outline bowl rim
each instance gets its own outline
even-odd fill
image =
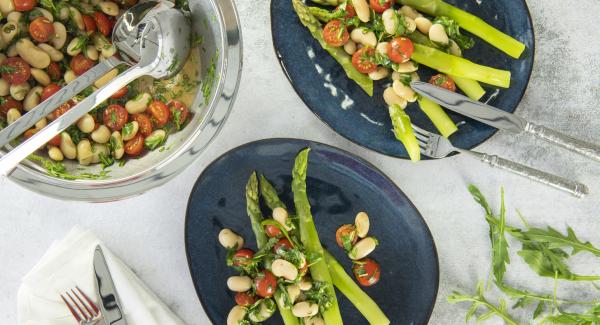
[[[404,160],[411,160],[408,156],[404,157],[388,153],[383,150],[377,148],[373,148],[364,143],[352,140],[349,136],[340,133],[329,123],[321,116],[317,112],[313,110],[305,98],[301,95],[300,91],[291,78],[287,71],[283,58],[279,55],[275,42],[275,37],[273,31],[273,25],[271,19],[271,35],[274,52],[283,73],[295,92],[307,108],[324,124],[331,130],[348,141],[360,147],[369,151],[384,155],[388,157]],[[533,36],[532,40],[531,53],[532,62],[527,71],[527,75],[526,85],[518,96],[518,102],[512,110],[511,113],[515,113],[520,111],[521,103],[525,94],[529,87],[535,61],[535,55],[536,41],[532,15],[526,0],[521,0],[528,18],[528,24]],[[499,129],[494,129],[490,134],[486,136],[477,144],[465,149],[471,150],[485,143],[498,133]],[[439,158],[434,158],[423,155],[421,161],[444,159],[452,157],[460,153],[453,153],[445,157]],[[270,16],[273,17],[273,0],[270,1]]]
[[[149,190],[165,183],[177,175],[194,162],[219,133],[232,110],[238,91],[242,74],[243,58],[243,44],[241,26],[238,12],[233,0],[210,0],[212,6],[219,18],[218,22],[220,26],[221,34],[216,40],[224,52],[219,54],[218,82],[209,104],[205,106],[208,111],[194,131],[181,144],[175,151],[157,163],[134,174],[117,179],[95,180],[67,180],[50,176],[40,172],[38,166],[27,160],[18,165],[9,178],[16,183],[26,188],[43,195],[65,200],[96,202],[111,202],[139,195]],[[213,128],[212,134],[206,137],[202,137],[203,130]]]
[[[332,148],[360,162],[377,173],[396,188],[400,194],[406,198],[410,206],[416,213],[418,218],[422,222],[428,238],[432,244],[435,271],[435,287],[434,294],[430,303],[430,307],[427,313],[425,324],[429,322],[436,304],[439,293],[440,279],[440,267],[439,256],[434,236],[425,219],[418,209],[406,193],[391,178],[375,165],[367,160],[345,149],[329,144],[318,141],[291,137],[277,137],[275,138],[268,138],[256,140],[242,144],[228,150],[220,155],[208,164],[197,178],[190,192],[185,212],[184,227],[184,246],[189,273],[193,285],[204,312],[209,319],[214,324],[219,324],[211,315],[206,312],[206,307],[205,302],[201,295],[201,290],[193,277],[188,234],[190,213],[189,209],[192,199],[192,194],[196,188],[199,182],[204,176],[207,170],[230,153],[253,145],[266,143],[279,142],[303,142],[308,145],[313,144],[321,145],[327,147]]]

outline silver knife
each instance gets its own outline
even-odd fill
[[[590,158],[600,161],[600,146],[581,140],[572,137],[545,127],[530,122],[520,117],[461,95],[431,84],[419,81],[413,81],[411,84],[412,89],[419,94],[432,100],[440,105],[460,114],[496,128],[509,131],[516,133],[526,132],[547,141]]]
[[[95,250],[93,262],[96,284],[97,291],[100,298],[100,305],[101,313],[103,317],[104,325],[128,325],[115,287],[107,264],[104,255],[100,246],[98,245]]]

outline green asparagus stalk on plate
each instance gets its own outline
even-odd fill
[[[393,131],[395,135],[395,137],[403,143],[412,161],[415,162],[420,160],[420,149],[409,117],[400,106],[396,105],[390,105],[389,108],[389,112],[393,127]],[[443,111],[442,109],[442,113],[445,114]]]
[[[441,135],[447,138],[448,137],[458,130],[455,123],[453,122],[442,108],[441,106],[425,97],[421,97],[417,100],[421,109],[428,117],[432,122]]]

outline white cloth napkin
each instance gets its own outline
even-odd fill
[[[63,240],[55,241],[42,258],[23,279],[18,294],[18,325],[73,325],[77,323],[61,299],[60,294],[71,288],[77,286],[93,300],[97,302],[97,297],[93,272],[93,258],[96,245],[100,244],[102,248],[129,325],[184,325],[182,321],[144,285],[141,281],[124,263],[102,244],[95,235],[78,227],[74,227]]]

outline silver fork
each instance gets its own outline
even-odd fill
[[[101,314],[100,310],[94,302],[78,287],[65,292],[60,296],[70,311],[73,316],[80,325],[93,325],[98,323],[101,318]]]
[[[459,152],[475,158],[494,167],[509,171],[527,178],[567,192],[578,198],[582,198],[590,192],[586,185],[573,181],[527,166],[493,155],[454,147],[449,140],[437,134],[425,130],[413,124],[413,128],[418,141],[422,154],[434,158],[443,158],[454,152]]]

